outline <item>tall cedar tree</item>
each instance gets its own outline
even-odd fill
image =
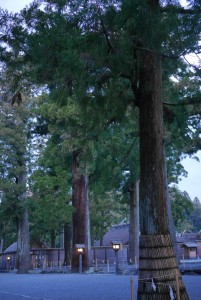
[[[69,258],[70,252],[65,251],[66,255],[65,262],[72,260],[71,262],[72,271],[76,272],[79,268],[79,256],[76,250],[75,244],[85,244],[85,250],[83,256],[83,266],[85,270],[89,267],[90,259],[89,257],[91,244],[90,237],[89,211],[88,202],[88,175],[86,171],[87,160],[81,159],[88,152],[90,147],[86,141],[86,134],[88,126],[82,111],[80,111],[79,107],[73,100],[73,97],[67,97],[67,104],[52,103],[51,97],[46,97],[46,101],[41,106],[41,112],[43,117],[47,120],[49,127],[49,132],[51,136],[47,144],[47,149],[50,148],[52,141],[54,146],[60,153],[56,154],[56,159],[51,162],[50,155],[46,156],[46,150],[44,153],[44,162],[46,158],[47,163],[52,162],[52,166],[48,165],[48,168],[52,174],[53,169],[57,170],[62,159],[64,168],[69,168],[69,162],[65,161],[65,158],[71,156],[72,180],[71,189],[67,184],[67,175],[66,178],[66,192],[68,189],[68,195],[72,197],[73,216],[72,221],[73,225],[72,232],[72,242],[73,248],[72,255],[72,259]],[[66,220],[67,224],[64,226],[65,236],[66,238],[69,231],[69,221],[66,215]],[[69,247],[69,240],[65,240],[65,245]],[[70,172],[66,169],[66,175]],[[44,99],[45,95],[41,97]],[[60,162],[58,160],[59,157]]]
[[[27,171],[26,167],[27,159],[27,136],[26,127],[27,113],[24,105],[13,104],[13,108],[10,103],[1,102],[1,122],[0,137],[1,143],[0,149],[2,157],[1,166],[3,172],[1,178],[1,188],[4,193],[4,197],[1,209],[3,209],[4,214],[3,218],[9,222],[10,217],[16,225],[17,229],[17,265],[18,273],[27,273],[30,268],[30,253],[29,230],[28,211],[26,201],[27,203]]]

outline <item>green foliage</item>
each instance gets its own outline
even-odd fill
[[[93,194],[92,192],[90,195],[90,200],[91,198],[90,204],[91,234],[92,242],[96,240],[102,241],[103,236],[108,230],[111,226],[115,224],[119,224],[122,220],[127,219],[129,214],[128,206],[122,202],[122,194],[112,191],[110,192],[106,192],[102,194],[98,193]]]
[[[26,101],[23,96],[23,102],[19,105],[15,102],[12,107],[10,102],[1,101],[0,106],[0,153],[1,157],[0,166],[0,189],[3,193],[3,198],[0,204],[0,234],[4,241],[4,247],[9,246],[9,244],[17,240],[17,233],[19,221],[23,219],[24,214],[27,210],[26,193],[27,186],[26,185],[27,167],[29,159],[27,148],[28,142],[28,119],[30,115],[26,105]]]
[[[175,186],[170,189],[170,195],[172,212],[174,221],[175,227],[178,232],[182,232],[185,230],[191,230],[194,228],[193,227],[190,221],[190,217],[193,211],[193,204],[192,202],[185,194],[178,190],[179,189]]]
[[[0,183],[1,189],[4,194],[4,201],[5,201],[2,205],[5,213],[8,218],[8,213],[15,218],[19,217],[22,213],[22,203],[19,203],[19,198],[26,188],[25,187],[25,182],[21,182],[20,179],[22,177],[26,174],[26,167],[25,165],[27,160],[26,145],[27,142],[25,124],[22,120],[27,118],[27,113],[26,109],[21,106],[12,108],[11,105],[2,102],[1,105],[0,138],[0,149],[1,157],[0,168],[1,172]]]
[[[197,198],[196,197],[193,201],[193,212],[191,213],[190,220],[193,226],[194,231],[196,232],[200,232],[201,228],[201,203],[199,199]]]
[[[187,192],[180,192],[176,186],[171,188],[170,189],[170,193],[172,210],[175,227],[178,232],[189,231],[196,232],[200,232],[201,224],[201,205],[200,201],[197,197],[192,201],[189,196]]]
[[[52,135],[38,162],[38,167],[33,174],[31,178],[31,188],[32,194],[29,200],[31,227],[31,235],[33,240],[40,238],[44,241],[49,242],[50,232],[54,230],[59,233],[64,223],[71,222],[72,212],[72,208],[69,204],[71,197],[69,180],[71,171],[67,167],[69,164],[68,157],[61,151],[61,147],[59,137],[55,135]]]

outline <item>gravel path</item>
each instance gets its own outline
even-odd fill
[[[63,274],[38,274],[20,275],[8,273],[2,274],[1,272],[0,277],[0,299],[5,300],[82,300],[130,300],[130,276],[122,276],[98,274],[97,275]],[[190,300],[201,300],[201,276],[197,275],[184,275],[183,278],[189,294]],[[137,299],[137,276],[134,276],[135,296],[135,300]]]

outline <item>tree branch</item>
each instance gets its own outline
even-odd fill
[[[190,98],[186,99],[181,102],[177,103],[163,102],[164,105],[173,106],[179,106],[192,105],[201,103],[201,98],[195,97],[194,98]]]
[[[114,48],[111,43],[109,39],[109,36],[104,24],[101,13],[100,8],[99,6],[98,11],[99,15],[101,24],[103,29],[103,33],[106,39],[108,45],[110,49],[111,50],[115,49]]]
[[[162,6],[161,11],[164,12],[170,12],[174,10],[176,13],[180,14],[184,14],[184,15],[188,14],[192,15],[196,14],[200,14],[201,13],[201,9],[195,8],[197,9],[188,9],[181,7],[176,7],[172,5],[167,5],[169,6],[163,7]]]
[[[142,47],[135,47],[136,50],[144,51],[159,55],[163,58],[172,59],[177,59],[185,54],[186,51],[181,53],[181,54],[177,56],[173,55],[168,55],[161,52],[154,51],[150,49]]]

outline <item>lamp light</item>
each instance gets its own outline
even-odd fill
[[[84,244],[75,244],[75,249],[76,247],[77,252],[79,255],[79,273],[82,273],[82,256],[84,252],[85,246]]]
[[[120,240],[113,240],[112,243],[112,247],[115,253],[116,259],[116,274],[118,274],[118,251],[122,248],[122,244]]]

